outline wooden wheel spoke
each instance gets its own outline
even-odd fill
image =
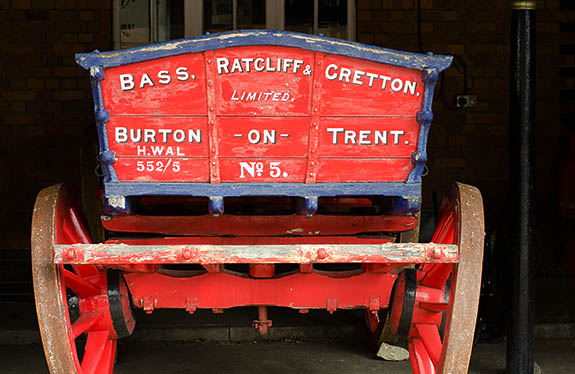
[[[438,365],[442,351],[442,344],[437,325],[433,324],[416,324],[415,329],[427,352],[435,368]]]
[[[420,308],[423,309],[434,312],[445,312],[449,310],[449,304],[447,303],[443,303],[425,302],[421,302],[419,305]]]
[[[440,289],[444,288],[447,281],[454,268],[454,264],[433,264],[424,276],[421,281],[422,286]]]
[[[409,355],[412,368],[414,374],[436,374],[436,369],[423,342],[417,338],[412,338],[409,344]]]
[[[113,372],[114,361],[115,359],[116,346],[117,340],[108,340],[104,349],[96,370],[96,373],[101,374],[112,374]]]
[[[454,244],[455,240],[455,230],[454,219],[455,213],[452,209],[448,214],[443,216],[440,220],[438,227],[431,238],[431,242],[435,243],[448,244]]]
[[[108,374],[112,374],[114,371],[114,361],[116,358],[116,348],[117,340],[108,340],[107,345],[102,356],[100,360],[100,365],[98,365],[98,373]]]
[[[110,335],[108,331],[100,331],[96,332],[90,332],[88,335],[85,347],[84,356],[81,366],[83,374],[100,374],[99,369],[101,360],[105,358],[106,348],[110,349],[108,344]]]
[[[72,268],[73,268],[76,274],[83,278],[85,278],[97,275],[101,273],[95,265],[82,265],[72,264]]]
[[[76,243],[88,244],[92,243],[90,236],[80,218],[76,210],[72,208],[69,208],[67,212],[68,213],[69,220],[64,221],[67,223],[73,228],[74,236],[78,240]]]
[[[73,339],[75,339],[82,334],[89,330],[93,325],[97,323],[102,314],[100,311],[92,311],[88,312],[82,312],[77,320],[71,325]]]
[[[70,289],[80,298],[85,298],[101,294],[101,291],[95,286],[91,283],[68,270],[64,269],[63,273],[65,286]]]

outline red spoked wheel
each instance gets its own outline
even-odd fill
[[[439,221],[431,242],[446,244],[457,244],[459,248],[459,261],[455,264],[426,264],[418,269],[407,269],[402,272],[395,283],[389,321],[392,331],[397,335],[408,339],[411,365],[414,373],[419,374],[449,373],[450,374],[467,373],[473,343],[480,289],[483,250],[484,224],[482,198],[478,189],[464,184],[455,184],[449,196],[442,202]]]
[[[70,267],[53,263],[54,246],[60,244],[84,244],[91,243],[89,235],[79,215],[61,185],[45,188],[39,193],[34,208],[32,232],[32,258],[34,289],[39,325],[47,363],[51,373],[105,374],[113,372],[117,339],[131,334],[135,324],[132,313],[128,289],[121,274],[117,271],[104,269],[90,265],[74,265]]]

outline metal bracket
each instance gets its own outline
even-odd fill
[[[224,198],[220,196],[210,196],[208,206],[209,212],[212,216],[217,217],[224,213]]]
[[[193,314],[194,314],[197,308],[197,298],[193,298],[187,297],[185,300],[185,309],[188,313]]]
[[[327,298],[326,304],[326,308],[329,313],[332,314],[337,310],[337,299],[333,298]]]

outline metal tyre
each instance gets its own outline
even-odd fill
[[[89,235],[79,215],[60,184],[44,189],[39,193],[34,208],[32,232],[32,258],[34,289],[39,325],[47,363],[51,373],[105,374],[113,372],[117,338],[131,334],[134,327],[134,320],[131,313],[128,290],[121,274],[107,271],[92,265],[80,265],[66,266],[53,263],[54,245],[67,244],[91,243]]]
[[[411,365],[415,374],[467,374],[474,337],[481,281],[484,229],[483,207],[481,195],[478,189],[464,184],[456,184],[448,197],[444,199],[440,210],[439,221],[431,242],[446,244],[457,244],[459,248],[459,261],[455,264],[426,264],[417,270],[407,269],[401,273],[395,285],[389,321],[392,331],[397,335],[408,339]]]

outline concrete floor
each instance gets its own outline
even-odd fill
[[[378,360],[361,344],[338,342],[303,342],[285,341],[277,342],[201,344],[149,343],[121,344],[115,373],[122,374],[161,373],[165,374],[208,373],[266,374],[272,372],[278,374],[308,373],[312,374],[335,373],[411,373],[408,362],[392,363]],[[541,368],[541,373],[558,374],[570,374],[574,372],[575,364],[575,340],[537,340],[535,346],[535,358]],[[13,374],[47,373],[41,345],[0,345],[1,372]],[[498,344],[480,344],[475,347],[472,358],[470,374],[501,374],[505,372],[505,343]]]

